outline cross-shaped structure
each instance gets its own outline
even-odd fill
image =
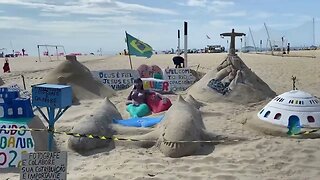
[[[231,38],[230,44],[229,55],[235,55],[235,37],[238,36],[246,36],[246,34],[244,33],[238,33],[234,31],[234,30],[233,28],[231,34],[230,32],[228,33],[223,33],[219,35],[222,37],[230,36]]]

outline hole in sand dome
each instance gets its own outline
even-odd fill
[[[274,116],[274,119],[279,120],[281,119],[281,115],[282,114],[278,113]]]
[[[309,123],[314,123],[315,121],[316,120],[312,117],[314,116],[308,116],[307,119]]]
[[[259,114],[262,114],[264,110],[265,109],[262,109]]]
[[[271,111],[267,111],[264,116],[266,118],[269,116],[270,112]]]

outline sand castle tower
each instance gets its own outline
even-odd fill
[[[300,90],[291,90],[280,95],[271,100],[257,115],[262,120],[274,124],[283,126],[288,127],[293,124],[302,127],[310,128],[320,127],[320,100],[308,93]]]
[[[229,36],[231,37],[230,46],[229,52],[227,58],[215,69],[210,71],[199,81],[190,88],[188,93],[197,99],[208,102],[213,102],[219,100],[228,100],[233,102],[242,103],[246,103],[257,102],[268,98],[272,98],[276,95],[274,91],[261,79],[253,72],[245,64],[240,57],[236,54],[235,45],[235,40],[236,36],[243,36],[246,34],[235,32],[233,28],[231,33],[224,33],[220,34],[222,37]]]

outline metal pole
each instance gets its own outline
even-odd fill
[[[53,107],[47,107],[47,109],[49,117],[49,125],[48,130],[49,130],[48,134],[49,132],[48,139],[48,151],[52,151],[53,137],[54,126],[55,120],[54,116],[55,110]]]
[[[256,53],[257,53],[257,48],[252,34],[251,28],[249,26],[249,30],[253,43]]]
[[[272,55],[274,54],[273,51],[272,45],[269,32],[267,27],[265,22],[264,25],[267,33],[269,44],[270,42],[270,46]]]
[[[132,62],[129,48],[129,45],[128,42],[129,44],[128,40],[127,31],[125,31],[126,37],[127,46],[129,59],[131,70],[133,69],[132,64]]]
[[[56,50],[57,60],[59,60],[58,49],[56,45]]]
[[[62,47],[64,51],[64,55],[66,55],[66,52],[64,46],[62,46]]]
[[[180,55],[180,30],[178,30],[178,43],[177,50]]]
[[[184,68],[188,67],[187,54],[188,49],[187,44],[188,44],[187,39],[188,41],[187,34],[187,22],[184,22],[184,62],[185,60],[184,64]]]
[[[23,83],[24,89],[25,91],[26,89],[26,87],[24,75],[21,75]]]
[[[240,52],[242,52],[243,48],[242,43],[243,39],[241,37],[240,39],[241,43],[241,47]]]
[[[37,45],[38,49],[38,54],[39,62],[41,62],[40,51],[40,47],[41,46]]]
[[[313,18],[313,45],[315,46],[316,45],[315,38],[315,18]]]

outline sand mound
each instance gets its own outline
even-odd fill
[[[282,137],[303,138],[320,138],[320,132],[310,133],[311,134],[306,134],[291,136],[287,135],[288,129],[288,128],[284,126],[276,125],[260,120],[257,116],[257,113],[255,112],[251,113],[249,113],[244,116],[243,119],[243,123],[245,126],[247,128],[263,135],[277,136]],[[309,131],[312,129],[304,128],[303,127],[302,131]]]
[[[2,78],[0,76],[0,86],[5,84]]]
[[[45,76],[43,81],[44,83],[63,84],[67,84],[72,86],[74,101],[89,99],[101,98],[110,97],[115,94],[114,90],[106,86],[100,82],[94,79],[89,69],[75,59],[73,60],[68,60],[64,61],[57,67]]]
[[[207,102],[213,102],[217,100],[225,100],[238,103],[242,103],[244,104],[249,103],[258,102],[265,99],[274,97],[276,95],[274,91],[250,69],[246,66],[239,56],[229,54],[227,58],[214,70],[209,71],[204,77],[191,87],[189,89],[188,93],[197,99]]]
[[[90,114],[86,116],[77,124],[73,128],[72,132],[76,133],[85,134],[90,134],[102,136],[106,136],[111,137],[115,132],[112,128],[112,119],[122,119],[121,115],[116,108],[112,102],[107,98],[100,104],[95,111]],[[111,140],[90,139],[83,137],[70,137],[68,141],[68,146],[73,150],[79,153],[83,153],[92,150],[110,146]]]

